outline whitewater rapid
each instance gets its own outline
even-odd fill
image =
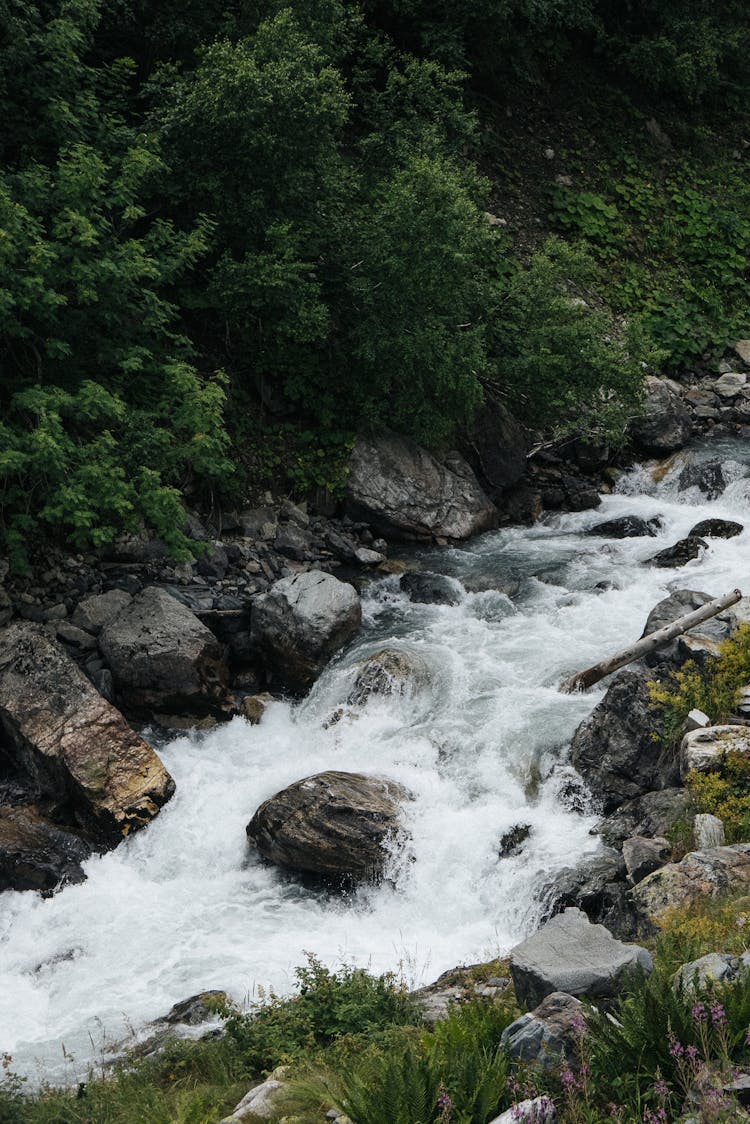
[[[688,587],[716,594],[749,585],[747,561],[750,538],[750,453],[737,441],[691,450],[690,458],[721,457],[732,480],[723,496],[711,504],[696,490],[677,492],[679,465],[656,484],[645,467],[630,472],[597,510],[553,517],[534,527],[492,532],[460,548],[420,551],[418,566],[455,577],[462,597],[458,606],[413,605],[399,591],[396,577],[373,583],[364,595],[364,627],[356,643],[331,665],[302,704],[272,703],[256,728],[239,718],[209,733],[183,736],[159,749],[177,784],[177,794],[150,826],[107,855],[87,861],[88,880],[45,901],[31,892],[0,895],[0,1051],[12,1054],[14,1071],[54,1079],[82,1071],[112,1044],[194,992],[220,987],[242,1003],[269,989],[288,992],[307,952],[334,967],[344,962],[395,972],[416,987],[450,967],[501,955],[533,928],[538,916],[538,893],[556,872],[597,849],[594,811],[566,798],[574,776],[567,760],[571,734],[604,693],[565,697],[557,692],[558,681],[638,638],[650,608],[673,588]],[[389,881],[339,898],[303,885],[265,864],[247,848],[245,827],[260,802],[292,781],[327,768],[378,773],[400,780],[415,796],[406,811],[414,862],[394,862]],[[412,649],[430,669],[430,685],[411,698],[371,699],[360,715],[326,726],[326,718],[346,699],[361,659],[387,645]],[[712,541],[707,555],[681,569],[664,571],[643,565],[644,559],[685,536],[694,523],[709,516],[737,519],[749,528],[738,538]],[[596,522],[626,514],[664,519],[658,538],[611,541],[581,533]],[[532,826],[521,855],[498,858],[499,839],[516,824]],[[519,585],[511,597],[490,587]]]

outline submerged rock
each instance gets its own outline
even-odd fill
[[[381,777],[330,771],[300,780],[266,800],[257,810],[247,828],[248,839],[265,858],[274,863],[296,871],[362,880],[378,877],[382,872],[391,848],[405,842],[406,834],[400,822],[401,804],[410,796],[399,783]]]
[[[728,482],[725,476],[723,466],[720,461],[710,461],[700,464],[687,464],[678,477],[678,490],[683,491],[695,486],[710,500],[715,500],[725,491]]]
[[[382,650],[367,658],[358,673],[351,691],[347,699],[347,704],[353,706],[362,706],[373,696],[405,695],[426,685],[428,681],[427,668],[415,654],[404,649],[391,648]]]
[[[65,884],[81,882],[86,878],[80,864],[91,855],[90,848],[77,836],[54,825],[42,817],[36,808],[29,806],[0,807],[0,890],[34,890],[49,892]]]
[[[347,484],[347,505],[354,518],[364,520],[387,537],[465,539],[497,525],[497,510],[481,488],[470,466],[457,453],[441,464],[430,453],[403,437],[390,433],[376,438],[359,438],[352,453]]]
[[[708,549],[708,545],[702,538],[690,536],[679,541],[671,547],[666,548],[647,560],[650,565],[663,568],[674,568],[682,566],[700,557],[703,552]]]
[[[321,571],[312,571],[278,580],[268,592],[254,599],[251,616],[251,642],[263,659],[273,678],[294,693],[302,694],[310,688],[334,654],[342,648],[356,633],[361,623],[361,604],[358,594],[351,585]]]
[[[42,627],[18,621],[0,633],[0,721],[11,752],[40,794],[70,805],[74,817],[96,841],[109,846],[150,821],[174,792],[174,782],[151,747],[129,727],[122,715],[99,694],[60,645],[53,641]]]
[[[734,521],[717,518],[709,518],[696,524],[689,533],[689,537],[712,538],[718,538],[729,539],[742,533],[744,529],[743,525]]]
[[[222,649],[214,635],[187,607],[160,587],[150,586],[143,590],[118,614],[104,625],[100,639],[100,648],[112,672],[118,693],[125,705],[140,710],[170,713],[186,709],[194,713],[222,710],[227,702],[228,669],[223,661]]]
[[[456,605],[462,600],[462,593],[457,582],[444,575],[434,573],[409,571],[401,576],[399,585],[402,591],[407,594],[411,601],[418,603],[433,604]]]
[[[586,535],[620,539],[639,537],[655,537],[658,531],[658,521],[654,519],[647,521],[640,517],[632,515],[627,515],[596,524],[586,531]]]

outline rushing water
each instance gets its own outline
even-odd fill
[[[178,792],[152,825],[112,853],[87,862],[88,881],[45,901],[33,894],[7,893],[0,898],[0,1049],[13,1054],[15,1070],[57,1076],[87,1064],[103,1047],[195,991],[222,987],[240,1001],[270,986],[282,993],[293,985],[295,968],[310,951],[332,966],[345,962],[399,972],[413,985],[423,984],[457,963],[492,958],[518,942],[535,923],[537,893],[554,873],[597,847],[592,814],[576,811],[562,798],[572,779],[567,757],[571,733],[602,695],[559,695],[557,682],[638,637],[650,608],[672,588],[688,586],[718,595],[748,581],[747,557],[750,540],[750,456],[737,441],[691,451],[691,458],[722,457],[732,481],[721,499],[709,504],[696,489],[677,493],[679,465],[656,485],[645,467],[632,471],[598,510],[554,517],[532,528],[490,533],[461,548],[421,552],[420,566],[454,576],[463,595],[456,607],[410,604],[393,577],[373,584],[364,597],[365,626],[356,644],[332,664],[303,703],[273,703],[257,728],[238,719],[208,734],[180,737],[161,750]],[[403,782],[416,796],[406,812],[415,862],[394,863],[391,880],[341,899],[304,887],[258,860],[246,847],[245,826],[259,802],[294,780],[326,768],[381,773]],[[413,696],[371,700],[360,714],[326,727],[325,720],[345,699],[362,658],[386,645],[410,649],[430,668],[429,686]],[[643,560],[684,536],[698,519],[718,515],[748,523],[748,531],[733,540],[713,540],[706,556],[677,571],[643,566]],[[593,523],[627,513],[664,517],[659,538],[610,541],[581,535]],[[518,822],[533,828],[520,856],[498,858],[498,839]],[[491,586],[519,582],[512,599]]]

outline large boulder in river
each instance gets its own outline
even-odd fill
[[[729,609],[710,619],[693,627],[691,631],[661,647],[652,656],[647,658],[647,662],[663,661],[682,662],[686,655],[685,641],[706,642],[712,645],[718,644],[729,637],[736,622],[734,615]],[[679,618],[702,607],[713,599],[713,595],[700,591],[679,588],[656,604],[649,614],[642,635],[644,637],[670,624]]]
[[[385,778],[353,773],[329,771],[300,780],[266,800],[257,810],[247,828],[248,838],[263,856],[274,863],[293,870],[358,881],[379,876],[386,862],[390,848],[406,837],[400,823],[400,805],[409,795],[400,784]]]
[[[280,579],[268,592],[254,599],[251,612],[251,645],[262,658],[273,679],[294,693],[302,694],[309,689],[333,655],[343,647],[358,631],[361,621],[361,605],[359,597],[354,587],[322,571],[311,571]]]
[[[99,694],[62,648],[38,625],[18,621],[0,633],[0,722],[10,751],[30,778],[40,795],[69,804],[76,819],[97,842],[109,845],[150,821],[174,792],[174,782],[151,747],[131,729],[119,712]]]
[[[664,549],[647,560],[650,565],[662,568],[675,568],[683,566],[701,556],[706,550],[708,545],[703,539],[693,536],[689,536]]]
[[[224,663],[222,649],[213,633],[183,604],[161,587],[152,586],[145,589],[102,627],[100,647],[113,675],[118,695],[126,706],[137,710],[166,712],[186,709],[195,714],[220,711],[225,704],[229,670]]]
[[[660,711],[653,705],[647,676],[633,671],[624,671],[613,681],[604,698],[576,730],[571,745],[572,761],[601,805],[603,813],[609,813],[623,803],[647,792],[679,783],[678,768],[663,740],[664,730]]]
[[[625,515],[607,521],[598,523],[587,529],[586,535],[620,539],[639,537],[655,537],[660,524],[657,519],[646,520],[636,515]]]
[[[85,876],[80,864],[90,855],[90,849],[84,841],[72,833],[50,823],[32,806],[0,807],[0,890],[34,890],[48,892],[64,884],[82,882]]]
[[[669,381],[650,376],[646,380],[646,396],[641,416],[630,424],[630,432],[632,440],[645,450],[659,453],[675,451],[683,447],[691,435],[691,420],[690,415],[679,394],[679,388]]]
[[[455,540],[462,540],[497,525],[498,511],[480,486],[470,466],[455,452],[443,464],[424,449],[403,437],[389,433],[375,438],[359,438],[351,455],[347,485],[347,506],[353,517],[365,520],[387,537],[422,539],[437,537]]]

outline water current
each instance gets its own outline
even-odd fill
[[[10,1052],[16,1072],[58,1078],[87,1066],[105,1047],[196,991],[220,987],[242,1002],[268,988],[288,992],[308,951],[333,967],[345,962],[399,973],[415,987],[452,966],[500,956],[532,929],[538,917],[538,892],[556,872],[598,847],[594,809],[579,810],[564,798],[574,776],[567,760],[571,734],[604,693],[567,697],[556,690],[560,680],[638,638],[650,608],[673,588],[690,587],[717,595],[749,582],[750,449],[736,441],[694,447],[656,482],[648,465],[630,471],[597,510],[549,517],[536,526],[492,532],[460,547],[420,551],[418,566],[454,577],[461,599],[455,607],[411,604],[393,576],[372,583],[364,594],[364,627],[357,641],[330,665],[307,699],[296,705],[275,701],[255,728],[239,718],[210,732],[180,737],[159,749],[177,784],[177,794],[152,825],[109,854],[86,863],[87,881],[46,900],[28,892],[0,896],[0,1051]],[[414,862],[394,863],[390,879],[340,898],[299,883],[262,862],[248,849],[244,828],[261,800],[299,778],[329,768],[384,774],[404,783],[416,796],[406,811]],[[345,700],[362,659],[385,646],[409,649],[429,668],[429,684],[410,697],[372,698],[360,714],[326,727],[326,718]],[[733,540],[712,540],[707,554],[678,571],[648,567],[643,560],[685,535],[697,520],[709,517],[737,518],[749,528]],[[658,538],[612,540],[582,534],[592,524],[624,514],[663,518]],[[678,477],[686,463],[721,459],[729,485],[714,502],[694,488],[678,491]],[[519,822],[533,829],[519,856],[498,857],[499,838]]]

